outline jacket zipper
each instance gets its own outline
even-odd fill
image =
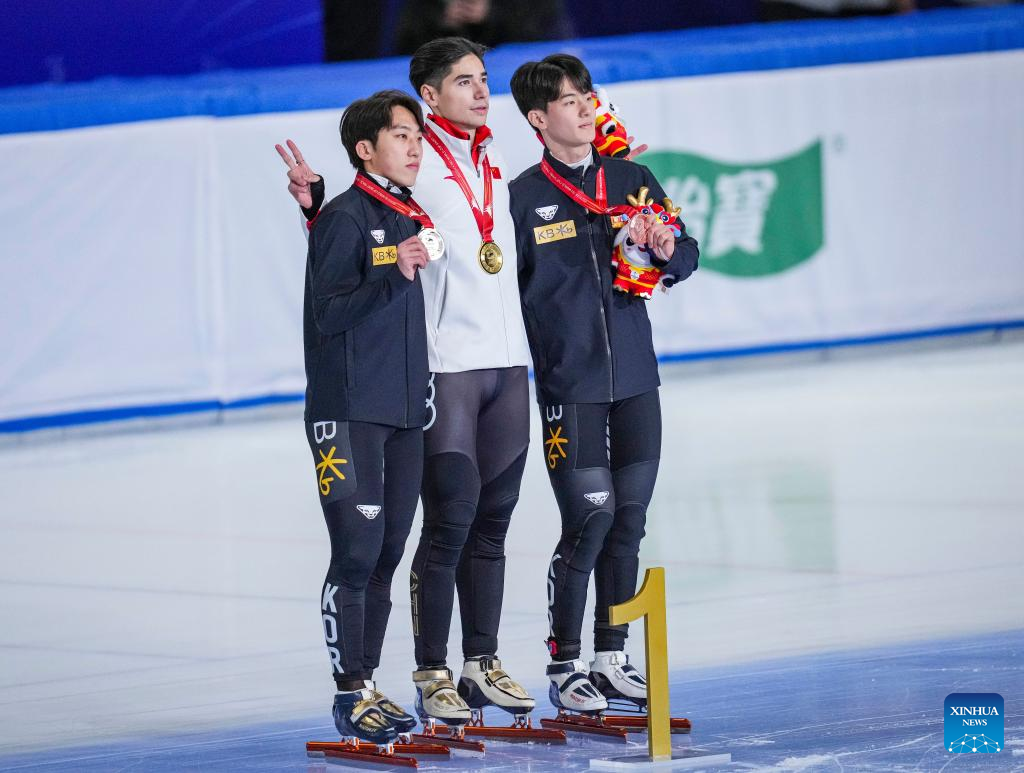
[[[404,364],[406,383],[406,392],[404,428],[409,428],[410,420],[410,399],[413,392],[410,381],[409,362],[410,355],[409,304],[408,296],[404,297],[405,313],[405,351]],[[401,221],[397,212],[394,216],[396,230],[397,230],[400,236],[403,230],[400,226]]]
[[[584,208],[584,216],[587,222],[588,242],[598,284],[598,297],[603,327],[606,352],[609,368],[609,402],[614,402],[614,363],[611,350],[607,316],[604,306],[604,295],[603,284],[601,280],[600,268],[593,244],[593,234],[589,211]],[[581,174],[580,189],[583,191],[586,168]]]
[[[511,350],[508,332],[508,322],[505,309],[504,296],[500,274],[496,275],[498,287],[498,296],[501,309],[502,320],[506,345],[506,361],[511,368]],[[472,151],[472,145],[473,139],[470,142],[470,161],[473,166],[475,172],[478,180],[482,178],[482,164],[486,156],[486,148],[478,159],[479,164],[473,164]]]

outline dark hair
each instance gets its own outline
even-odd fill
[[[488,48],[462,37],[446,37],[429,41],[418,48],[411,58],[409,68],[409,80],[418,96],[423,85],[428,84],[439,90],[442,82],[451,72],[453,65],[465,56],[471,54],[482,60]]]
[[[516,103],[525,118],[531,110],[538,109],[544,111],[549,103],[558,99],[561,92],[562,82],[566,77],[585,95],[592,91],[592,80],[589,72],[581,60],[569,54],[553,54],[538,62],[528,62],[520,66],[513,75],[511,81],[511,90]]]
[[[344,112],[339,125],[341,141],[347,152],[351,163],[359,170],[363,170],[363,161],[357,154],[355,148],[359,141],[366,140],[375,143],[380,132],[392,127],[393,107],[404,107],[412,113],[421,131],[424,127],[420,103],[404,92],[397,90],[381,90],[366,98],[352,102]]]

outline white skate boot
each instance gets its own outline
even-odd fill
[[[647,704],[647,684],[644,675],[629,663],[628,656],[622,651],[595,652],[595,658],[590,665],[590,680],[607,700],[624,700],[644,709]]]
[[[510,678],[502,668],[500,660],[495,657],[466,659],[458,687],[458,692],[470,709],[480,710],[489,705],[498,707],[516,716],[525,718],[535,707],[535,701],[520,685]]]
[[[471,710],[459,695],[454,683],[452,672],[446,668],[421,670],[413,673],[413,678],[417,693],[415,706],[417,714],[426,726],[438,720],[449,726],[461,726],[471,719]]]
[[[549,697],[553,705],[561,710],[591,714],[599,713],[607,709],[608,705],[606,699],[589,680],[586,664],[580,659],[570,661],[553,661],[547,667],[546,672],[551,682],[549,686]]]

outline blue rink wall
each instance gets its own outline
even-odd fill
[[[83,411],[0,421],[0,434],[14,435],[40,430],[82,426],[135,420],[162,419],[193,414],[220,414],[278,405],[295,404],[304,400],[304,393],[297,392],[290,394],[267,395],[229,402],[204,401],[132,406],[90,411]],[[659,362],[665,364],[710,361],[720,361],[803,352],[826,352],[854,347],[877,346],[938,339],[954,340],[968,337],[976,341],[979,335],[990,341],[998,341],[1004,333],[1024,329],[1024,319],[937,329],[895,333],[868,337],[813,341],[722,350],[659,355]]]
[[[747,25],[639,34],[629,36],[503,46],[487,55],[492,94],[507,94],[510,76],[520,63],[558,51],[569,51],[584,59],[598,84],[741,72],[774,70],[1024,49],[1024,7],[1005,6],[1000,8],[932,11],[899,17]],[[408,87],[408,59],[404,58],[245,71],[223,71],[178,77],[122,79],[109,77],[78,84],[47,84],[0,89],[0,133],[42,131],[188,116],[233,116],[337,108],[380,88]]]
[[[691,280],[650,304],[655,346],[661,362],[707,360],[936,338],[999,334],[1024,327],[1024,188],[1024,109],[1019,91],[1024,72],[1024,6],[931,11],[901,17],[740,26],[503,47],[487,55],[493,98],[490,120],[513,175],[535,162],[540,149],[507,95],[509,76],[519,63],[561,49],[584,57],[597,82],[607,87],[632,133],[652,148],[641,160],[657,174],[702,246],[701,268]],[[283,189],[283,168],[271,145],[292,136],[327,179],[329,196],[343,190],[352,172],[337,150],[337,118],[344,104],[379,87],[407,87],[405,59],[377,61],[0,89],[0,213],[0,285],[6,293],[0,316],[0,435],[133,419],[228,411],[302,400],[301,314],[304,247],[295,206]],[[770,181],[773,198],[757,212],[729,210],[744,197],[726,194],[751,176]]]

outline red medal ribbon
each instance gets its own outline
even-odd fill
[[[583,191],[570,183],[556,171],[545,157],[541,162],[541,169],[545,176],[564,194],[575,202],[594,214],[605,215],[612,215],[629,214],[633,212],[633,208],[626,205],[608,206],[605,176],[605,171],[603,167],[598,169],[596,181],[596,200],[588,195]]]
[[[405,203],[360,172],[356,176],[354,185],[373,198],[385,204],[392,209],[419,223],[425,228],[433,228],[432,220],[420,206],[410,197]]]
[[[492,170],[488,159],[485,155],[482,165],[484,192],[484,204],[482,210],[463,172],[451,152],[441,139],[428,127],[425,127],[423,136],[439,155],[452,175],[452,179],[458,184],[469,204],[477,223],[483,243],[492,242],[493,226],[494,228],[493,205]]]

